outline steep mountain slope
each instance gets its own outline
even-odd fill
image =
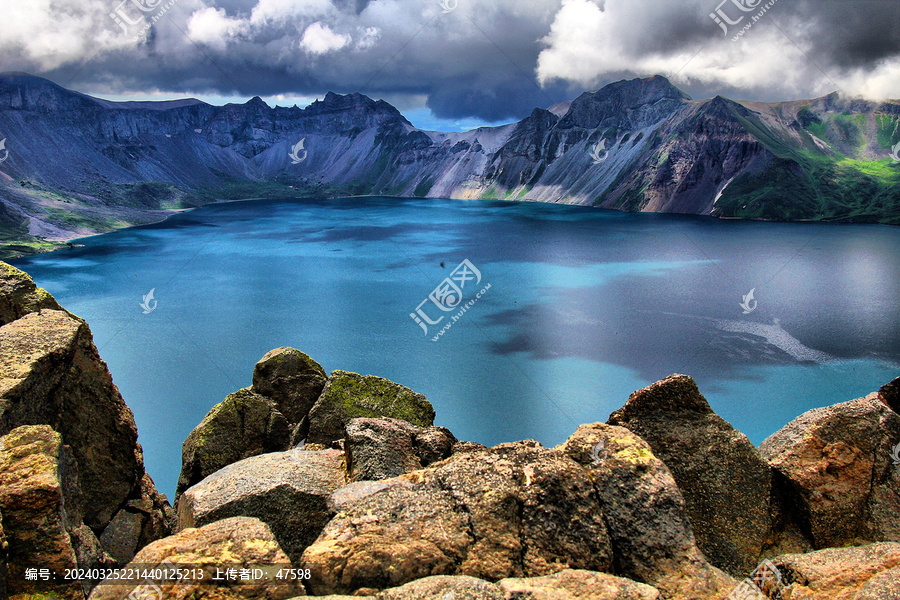
[[[318,197],[364,194],[422,197],[495,198],[584,204],[629,211],[672,212],[746,218],[875,221],[900,224],[900,162],[891,159],[891,148],[900,141],[900,104],[844,100],[835,94],[814,100],[770,104],[732,101],[721,97],[695,102],[661,76],[618,82],[546,110],[540,108],[518,123],[460,133],[442,133],[417,130],[392,105],[357,94],[329,94],[304,109],[267,106],[261,99],[218,107],[192,99],[167,102],[109,102],[70,91],[43,79],[15,72],[0,79],[0,221],[0,257],[39,250],[74,237],[162,219],[172,211],[219,200],[258,197]]]

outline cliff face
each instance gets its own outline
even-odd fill
[[[518,123],[460,133],[442,133],[417,130],[392,105],[357,94],[342,96],[331,93],[306,108],[271,108],[258,98],[217,108],[196,100],[120,103],[91,98],[26,74],[0,74],[0,139],[5,140],[4,160],[0,164],[0,243],[6,243],[5,254],[32,251],[45,242],[161,219],[172,210],[229,198],[371,194],[416,197],[496,198],[594,205],[611,209],[779,219],[855,220],[900,223],[900,166],[891,157],[892,146],[900,141],[900,104],[844,100],[833,94],[820,99],[769,104],[734,101],[719,97],[695,102],[661,76],[614,83],[550,110],[538,109]]]

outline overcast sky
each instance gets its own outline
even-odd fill
[[[740,99],[778,100],[820,96],[837,89],[850,96],[900,98],[900,0],[724,0],[606,0],[443,0],[366,0],[0,0],[4,22],[0,32],[0,71],[25,71],[92,95],[115,99],[164,99],[192,96],[216,103],[242,101],[259,94],[271,104],[304,105],[328,92],[359,92],[391,102],[422,127],[453,129],[523,118],[536,106],[544,107],[620,79],[662,74],[697,99],[719,94]],[[771,4],[758,22],[751,19]]]

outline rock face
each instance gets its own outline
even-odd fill
[[[0,262],[0,327],[32,312],[38,312],[44,309],[63,310],[56,301],[46,290],[37,287],[31,277],[24,272],[4,262]]]
[[[662,460],[671,471],[684,499],[688,518],[700,549],[711,563],[733,575],[743,577],[757,565],[771,529],[771,470],[747,437],[713,412],[692,378],[682,375],[672,375],[632,394],[624,407],[611,414],[608,424],[628,428],[648,443],[656,457]]]
[[[17,428],[0,439],[0,510],[9,553],[8,593],[14,594],[37,591],[58,593],[66,598],[84,598],[84,593],[80,585],[73,581],[26,582],[24,569],[34,567],[49,568],[60,574],[79,565],[70,533],[81,527],[80,515],[81,509],[74,494],[78,483],[70,469],[60,435],[48,426],[26,426]]]
[[[219,600],[280,600],[303,595],[303,587],[295,581],[230,581],[212,582],[217,575],[216,569],[237,568],[285,567],[290,562],[268,527],[259,520],[251,518],[231,518],[215,522],[198,529],[187,529],[175,535],[154,542],[140,551],[129,566],[139,569],[152,569],[161,564],[163,568],[172,563],[168,568],[199,569],[204,570],[203,585],[196,582],[165,582],[161,580],[132,581],[125,586],[110,582],[96,587],[90,596],[90,600],[121,600],[125,598],[164,598],[168,600],[193,600],[201,598]]]
[[[786,588],[781,596],[793,600],[894,600],[900,597],[900,543],[880,543],[859,547],[821,550],[807,554],[791,554],[771,559],[779,571]]]
[[[292,562],[298,563],[303,550],[313,542],[331,518],[328,502],[329,495],[346,483],[341,453],[335,450],[297,451],[266,454],[245,459],[221,469],[184,492],[177,504],[177,526],[179,530],[202,526],[228,517],[245,516],[258,518],[269,526]]]
[[[647,443],[627,429],[603,424],[581,425],[561,448],[572,459],[588,468],[598,496],[613,548],[617,573],[654,586],[667,598],[720,599],[734,586],[734,580],[708,563],[696,544],[688,519],[684,501],[668,468],[655,456]]]
[[[353,417],[386,417],[400,419],[421,427],[431,427],[436,413],[426,397],[406,387],[383,378],[337,370],[332,373],[319,398],[309,413],[309,442],[328,444],[343,437],[345,424]]]
[[[567,568],[606,570],[612,566],[612,552],[598,502],[586,470],[561,453],[527,441],[457,454],[433,467],[403,476],[411,485],[390,485],[355,502],[346,502],[313,545],[303,554],[302,565],[313,572],[307,588],[317,595],[352,592],[362,589],[384,589],[433,575],[465,575],[494,581],[524,575],[548,575]]]
[[[300,423],[308,414],[323,390],[327,380],[327,373],[317,362],[301,351],[291,348],[284,347],[270,351],[256,364],[253,375],[252,391],[272,400],[279,411],[293,424]]]
[[[900,541],[900,471],[891,461],[892,448],[900,442],[900,416],[885,405],[876,393],[866,397],[829,407],[808,411],[765,440],[760,448],[761,455],[786,479],[787,492],[816,547],[849,545],[861,541]]]
[[[175,515],[165,496],[157,491],[150,477],[145,472],[138,487],[123,507],[115,515],[100,537],[100,541],[107,554],[119,564],[126,564],[132,560],[137,550],[156,540],[166,536],[173,530],[175,523]]]
[[[143,474],[142,458],[133,417],[113,383],[105,364],[100,359],[87,325],[64,312],[56,310],[44,310],[39,313],[30,313],[0,328],[0,433],[5,433],[22,424],[47,424],[61,433],[66,444],[70,446],[78,464],[80,481],[85,500],[85,522],[96,530],[105,526],[139,482]]]
[[[425,467],[450,455],[457,440],[447,429],[438,427],[417,427],[399,419],[354,418],[350,420],[345,427],[345,445],[349,473],[352,481],[387,479]]]
[[[288,422],[272,401],[254,392],[248,387],[227,396],[223,402],[215,406],[189,435],[182,445],[182,468],[176,492],[176,500],[187,489],[223,467],[249,457],[261,454],[288,450],[290,431]]]
[[[900,376],[880,388],[879,393],[880,399],[890,408],[896,413],[900,414]]]

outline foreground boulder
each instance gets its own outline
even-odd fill
[[[359,590],[388,588],[433,575],[465,575],[491,581],[527,575],[548,575],[567,568],[606,570],[612,567],[612,552],[601,512],[588,472],[561,452],[546,449],[535,442],[527,441],[459,453],[433,467],[402,476],[410,485],[394,485],[382,481],[383,489],[342,505],[341,510],[329,523],[318,540],[303,553],[302,566],[312,570],[308,588],[317,595],[352,593]]]
[[[495,583],[468,576],[431,576],[411,582],[399,587],[387,589],[370,598],[381,600],[656,600],[660,598],[659,592],[652,587],[629,580],[598,572],[579,570],[565,570],[549,576],[528,578],[508,578]]]
[[[288,450],[290,431],[288,422],[272,401],[246,388],[227,396],[224,401],[214,407],[188,436],[182,446],[182,467],[176,492],[176,500],[187,489],[223,467],[249,457],[261,454]]]
[[[786,490],[816,547],[842,546],[867,541],[900,541],[900,470],[891,461],[892,450],[900,441],[900,416],[885,405],[876,393],[866,397],[828,407],[808,411],[765,440],[760,447],[761,454],[783,477]]]
[[[308,442],[326,444],[343,438],[345,425],[350,419],[358,417],[386,417],[400,419],[421,427],[431,427],[436,413],[425,396],[406,387],[383,378],[369,375],[365,376],[345,371],[336,370],[332,374],[309,414]]]
[[[612,413],[607,423],[627,428],[638,435],[649,444],[655,456],[662,460],[671,471],[685,502],[686,511],[698,546],[711,563],[733,575],[742,577],[757,565],[771,529],[771,469],[748,438],[714,413],[692,378],[684,375],[672,375],[632,394],[624,407]]]
[[[82,528],[80,517],[81,511],[75,489],[77,485],[71,459],[67,459],[60,435],[47,426],[26,426],[17,428],[0,439],[0,513],[9,556],[8,563],[8,594],[17,594],[36,591],[57,593],[65,598],[84,598],[84,592],[78,582],[58,580],[30,582],[25,580],[25,569],[37,567],[48,568],[62,575],[66,569],[95,566],[90,564],[79,564],[71,533]],[[78,532],[92,537],[90,530]]]
[[[126,598],[164,598],[168,600],[197,600],[203,598],[219,600],[279,600],[304,595],[303,589],[297,580],[258,579],[213,581],[226,568],[263,568],[270,573],[288,565],[288,559],[268,527],[259,520],[251,518],[231,518],[215,522],[198,529],[193,528],[184,530],[175,535],[159,540],[142,549],[128,566],[139,570],[159,568],[203,570],[203,577],[193,581],[133,580],[124,585],[111,580],[94,588],[89,600],[122,600]]]
[[[229,517],[245,516],[257,518],[267,524],[292,562],[298,563],[303,550],[316,539],[331,517],[328,501],[330,494],[346,484],[341,452],[334,450],[296,451],[266,454],[245,459],[221,469],[189,489],[180,497],[177,507],[177,528],[181,530],[205,525]]]
[[[124,403],[93,343],[91,332],[85,323],[60,310],[44,310],[39,313],[28,314],[0,328],[0,434],[7,433],[19,425],[46,424],[62,434],[64,442],[71,448],[78,465],[80,482],[85,501],[85,522],[97,531],[103,529],[138,484],[143,474],[142,456],[132,413]]]
[[[570,457],[586,467],[595,486],[615,554],[616,573],[656,587],[668,599],[719,599],[725,596],[736,583],[733,579],[709,563],[697,546],[689,523],[683,498],[668,468],[655,456],[647,443],[626,428],[599,424],[580,426],[561,448]]]
[[[277,408],[291,424],[300,423],[307,415],[321,394],[327,380],[327,374],[320,364],[301,351],[291,348],[284,347],[271,350],[256,364],[253,375],[252,391],[272,400]]]
[[[52,296],[46,290],[37,287],[31,277],[26,273],[0,260],[0,327],[30,313],[39,312],[44,309],[63,310]]]
[[[806,554],[793,554],[781,556],[771,560],[779,571],[785,588],[782,593],[782,597],[793,600],[834,600],[838,599],[859,600],[895,600],[900,597],[900,543],[879,543],[860,547],[822,550]]]
[[[531,600],[656,600],[661,598],[659,591],[653,587],[627,579],[603,573],[579,570],[565,570],[549,576],[529,578],[507,579],[501,580],[498,585],[506,594],[506,600],[525,598]]]
[[[348,470],[352,481],[387,479],[425,467],[449,456],[457,440],[447,429],[439,427],[417,427],[399,419],[356,418],[349,421],[345,428],[345,448],[347,455]]]

